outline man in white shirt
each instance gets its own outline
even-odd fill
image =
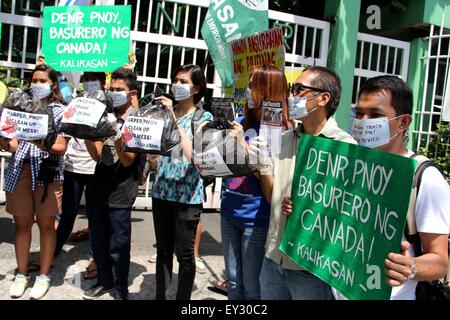
[[[415,300],[415,291],[418,281],[429,281],[441,278],[446,275],[448,266],[448,240],[450,224],[450,188],[442,174],[432,165],[424,170],[418,194],[415,203],[410,203],[423,251],[422,255],[415,257],[413,245],[406,240],[401,243],[401,254],[390,253],[385,261],[386,282],[393,287],[391,299],[400,300]],[[354,137],[360,144],[375,148],[406,157],[411,157],[414,153],[406,148],[403,138],[407,131],[412,119],[412,111],[413,97],[412,92],[407,83],[395,76],[381,76],[367,80],[360,90],[356,110],[355,125],[362,127],[370,126],[375,122],[388,130],[371,131],[375,134],[369,135],[367,130],[358,130],[354,132]],[[367,141],[381,141],[375,144]]]
[[[439,279],[447,274],[448,264],[448,239],[450,227],[450,187],[440,172],[433,166],[429,166],[423,172],[420,186],[416,200],[410,203],[410,207],[423,251],[422,255],[415,257],[414,246],[403,238],[401,245],[401,254],[391,253],[386,257],[385,264],[386,282],[393,287],[391,299],[396,300],[415,300],[418,281],[428,281]],[[412,92],[407,83],[395,76],[382,76],[368,79],[360,89],[356,110],[355,125],[363,129],[354,131],[354,138],[359,144],[410,158],[414,153],[405,147],[404,138],[412,119],[412,111],[413,97]],[[292,211],[292,204],[289,199],[284,198],[282,208],[282,214],[289,215]],[[336,299],[346,299],[338,291],[333,288],[333,293]],[[379,127],[379,130],[363,130],[367,127]]]
[[[266,300],[326,300],[333,299],[331,287],[322,280],[299,266],[279,249],[286,223],[286,216],[282,214],[280,205],[284,196],[290,201],[291,188],[299,142],[302,135],[307,134],[354,144],[355,140],[346,132],[339,128],[333,117],[339,103],[341,88],[340,79],[332,70],[322,67],[310,67],[302,72],[293,85],[290,107],[298,111],[299,116],[296,120],[301,119],[302,124],[295,129],[283,133],[280,152],[267,161],[260,157],[258,166],[267,165],[267,169],[261,170],[261,183],[264,194],[271,203],[271,215],[265,249],[265,256],[260,276],[261,294],[261,299]],[[263,146],[255,146],[256,138],[252,143],[250,149],[258,147],[257,153],[265,154]]]

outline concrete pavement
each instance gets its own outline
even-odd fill
[[[132,246],[129,282],[130,300],[154,300],[155,288],[155,263],[148,263],[148,259],[155,251],[154,245],[155,241],[151,211],[132,211]],[[80,300],[84,290],[95,284],[95,280],[84,280],[83,275],[88,262],[87,241],[75,243],[67,243],[50,274],[51,280],[51,287],[44,299],[49,300]],[[224,264],[221,245],[220,224],[220,214],[216,212],[204,212],[202,216],[203,230],[200,248],[200,253],[207,267],[206,274],[196,274],[192,296],[192,300],[215,299],[222,300],[227,299],[225,295],[213,291],[208,281],[210,277],[222,278],[224,271]],[[5,207],[1,204],[0,209],[0,299],[10,299],[8,293],[16,266],[14,247],[14,224],[11,216],[5,212]],[[39,260],[39,233],[36,224],[33,228],[33,236],[30,256],[31,260]],[[172,283],[168,293],[168,299],[174,299],[176,292],[178,265],[174,258],[174,271]],[[87,220],[84,214],[79,214],[73,230],[77,230],[87,225]],[[30,288],[21,299],[25,300],[29,299]],[[113,299],[110,295],[106,295],[101,298],[107,300]],[[32,273],[32,278],[36,277],[36,273]]]

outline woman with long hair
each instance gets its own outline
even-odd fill
[[[233,300],[256,300],[260,299],[259,277],[264,255],[264,248],[269,225],[270,205],[264,196],[259,179],[263,171],[247,176],[225,178],[221,204],[221,230],[226,272],[228,281],[228,299]],[[277,101],[282,103],[282,119],[283,129],[286,130],[293,125],[288,116],[288,87],[284,73],[273,65],[259,65],[253,67],[249,80],[247,92],[247,101],[244,107],[244,116],[236,119],[232,128],[233,134],[239,137],[245,136],[247,144],[251,143],[251,131],[254,136],[259,134],[263,101]]]
[[[44,65],[39,65],[32,71],[30,86],[32,93],[44,104],[49,106],[52,110],[58,135],[54,144],[48,149],[40,142],[31,142],[4,138],[0,138],[0,149],[11,152],[12,156],[7,169],[5,180],[6,202],[6,211],[14,216],[15,228],[15,248],[18,270],[10,290],[10,297],[15,298],[21,297],[30,283],[30,278],[28,272],[28,259],[31,242],[31,231],[35,218],[40,231],[40,270],[30,294],[30,299],[40,299],[46,294],[50,285],[49,271],[53,258],[56,240],[55,223],[55,217],[61,213],[62,188],[63,172],[63,156],[67,148],[68,138],[59,135],[64,103],[59,89],[56,70]],[[48,184],[44,187],[44,181],[40,180],[40,174],[43,169],[42,164],[52,160],[58,167],[52,181],[47,181]]]

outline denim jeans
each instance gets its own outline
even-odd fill
[[[97,266],[98,273],[98,284],[107,287],[114,287],[113,268],[116,278],[115,284],[117,292],[125,299],[128,293],[128,279],[130,263],[131,239],[131,207],[127,208],[113,208],[105,206],[92,205],[91,212],[91,224],[93,251],[93,256]]]
[[[202,204],[196,205],[185,204],[162,200],[153,198],[152,203],[153,218],[155,231],[157,250],[156,275],[156,300],[166,300],[166,290],[170,285],[172,277],[173,261],[173,256],[174,250],[179,263],[178,282],[176,300],[190,300],[196,272],[194,252],[194,243],[197,227],[202,209]]]
[[[83,192],[85,192],[86,204],[86,210],[89,220],[90,192],[90,185],[93,175],[73,173],[74,172],[64,171],[63,193],[62,202],[62,212],[56,233],[57,233],[57,238],[54,256],[58,257],[60,254],[64,245],[73,229]],[[92,258],[92,251],[91,234],[89,231],[89,238],[88,248],[89,254]]]
[[[268,227],[245,227],[242,224],[222,215],[221,218],[221,230],[224,253],[225,266],[227,277],[230,283],[230,287],[228,291],[228,300],[260,300],[260,288],[259,279],[265,251],[264,247],[268,231]]]
[[[283,269],[281,265],[265,257],[264,260],[260,276],[261,294],[261,298],[265,300],[334,300],[331,288],[328,284],[309,272],[304,270],[295,270]]]

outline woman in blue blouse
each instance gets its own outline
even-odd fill
[[[229,283],[228,296],[229,300],[260,300],[260,292],[259,277],[265,252],[264,248],[269,225],[270,211],[270,205],[263,194],[259,180],[260,172],[251,175],[225,179],[223,188],[221,206],[221,230],[226,272]],[[248,144],[259,133],[261,117],[261,107],[263,101],[278,101],[282,103],[282,122],[285,130],[294,125],[289,121],[287,104],[288,90],[286,79],[283,72],[271,65],[260,65],[253,67],[249,80],[247,97],[248,101],[244,106],[244,117],[237,118],[233,126],[233,131],[238,132],[244,132]],[[242,135],[236,132],[236,136]]]
[[[200,67],[196,65],[185,65],[177,68],[172,75],[172,92],[177,103],[172,108],[172,101],[164,96],[159,98],[162,102],[172,113],[177,122],[181,137],[181,146],[183,157],[179,158],[166,156],[162,157],[159,161],[152,193],[152,207],[157,248],[156,277],[156,299],[161,300],[166,299],[166,291],[170,284],[172,276],[174,250],[179,263],[177,300],[186,300],[190,299],[196,271],[194,253],[194,241],[197,227],[202,209],[203,181],[192,162],[193,134],[192,136],[193,118],[199,103],[206,91],[206,80]],[[208,112],[204,112],[196,122],[200,125],[212,120],[212,115]]]
[[[36,143],[0,138],[0,148],[4,151],[12,152],[12,157],[7,169],[5,180],[6,202],[6,211],[14,216],[15,228],[15,247],[18,270],[10,290],[10,297],[15,298],[21,297],[30,283],[28,272],[28,259],[31,242],[31,231],[35,217],[40,231],[40,270],[30,294],[30,299],[40,299],[45,295],[50,286],[49,269],[51,265],[56,244],[55,217],[61,213],[63,169],[63,155],[67,149],[68,138],[59,135],[63,109],[63,101],[58,84],[57,75],[55,70],[45,65],[39,65],[33,70],[30,87],[33,94],[45,104],[52,108],[58,137],[52,147],[47,150],[42,142]],[[45,193],[44,183],[39,178],[42,163],[44,159],[51,159],[58,164],[58,170],[52,182],[47,185],[47,195],[43,197]]]

